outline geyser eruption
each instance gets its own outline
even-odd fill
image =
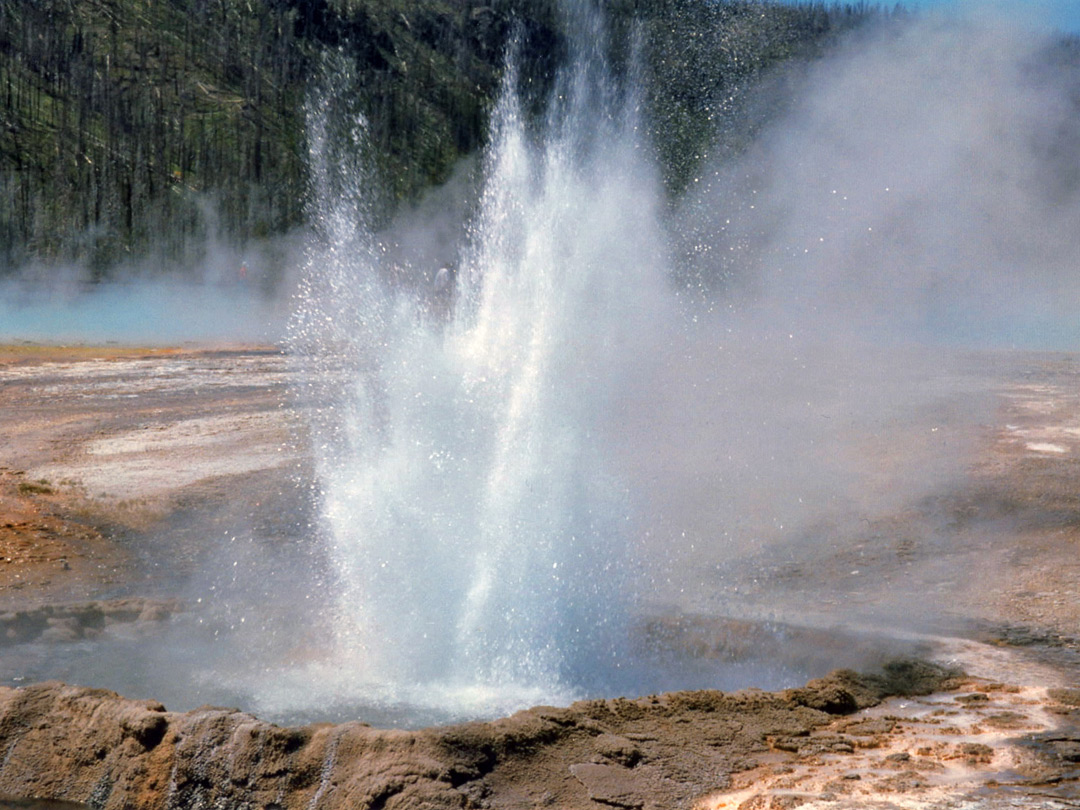
[[[320,103],[312,121],[313,160],[319,185],[321,241],[313,251],[293,344],[311,358],[327,403],[315,428],[326,528],[337,592],[333,654],[337,688],[370,702],[457,704],[462,711],[486,713],[612,687],[623,664],[632,599],[633,517],[625,485],[610,462],[608,410],[632,378],[666,302],[656,173],[643,155],[633,86],[611,80],[597,51],[580,51],[558,83],[539,132],[526,123],[511,66],[493,122],[493,136],[483,162],[482,193],[451,267],[419,266],[380,245],[370,214],[370,176],[362,167],[363,118],[340,110],[341,96]],[[575,10],[584,41],[603,41],[597,14]],[[346,154],[333,140],[346,134]]]
[[[603,25],[587,10],[571,10],[575,43],[546,100],[523,97],[511,63],[482,159],[418,206],[387,221],[347,63],[326,67],[337,92],[313,92],[309,111],[314,231],[289,336],[315,451],[315,496],[259,497],[267,514],[192,504],[150,538],[156,546],[230,526],[225,540],[189,584],[191,611],[159,646],[140,640],[48,653],[40,676],[102,685],[188,709],[208,702],[245,706],[277,722],[346,719],[415,725],[594,695],[637,695],[669,689],[791,686],[840,665],[872,665],[858,651],[787,631],[839,624],[955,632],[949,611],[958,582],[998,562],[980,552],[983,533],[1014,531],[1013,518],[982,509],[986,469],[972,471],[970,448],[986,448],[1002,381],[1023,366],[1007,348],[1075,349],[1080,207],[1079,71],[1073,54],[1033,35],[950,22],[886,24],[858,32],[813,65],[787,65],[775,114],[741,156],[702,161],[687,193],[665,198],[639,116],[639,82],[605,69]],[[220,312],[199,298],[181,302],[203,317]],[[318,541],[298,555],[295,540],[315,534]],[[138,287],[141,303],[161,290]]]
[[[971,485],[968,449],[995,400],[983,364],[1004,361],[986,347],[1062,347],[1075,339],[1075,320],[1057,316],[1076,298],[1076,82],[1044,40],[965,23],[886,24],[851,37],[818,63],[794,69],[775,117],[740,157],[702,163],[691,189],[674,202],[664,198],[639,117],[638,82],[605,69],[603,26],[588,9],[572,9],[575,40],[541,117],[526,115],[511,63],[475,188],[453,192],[470,201],[464,215],[414,216],[421,229],[379,220],[378,184],[365,158],[364,121],[351,105],[347,70],[334,68],[338,92],[321,95],[310,113],[317,230],[292,331],[292,352],[305,366],[317,417],[312,426],[333,602],[323,660],[259,690],[260,712],[275,714],[331,704],[402,709],[410,722],[498,713],[535,702],[561,702],[583,694],[639,694],[671,688],[789,685],[840,664],[833,650],[807,663],[749,662],[741,673],[718,653],[698,659],[643,647],[639,617],[690,613],[827,623],[937,620],[952,575],[944,551],[957,535],[949,498]],[[924,555],[888,585],[863,582],[863,560],[910,548]],[[759,573],[797,571],[793,582],[758,588]],[[974,362],[957,348],[986,351]]]

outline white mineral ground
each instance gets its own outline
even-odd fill
[[[1077,651],[1080,617],[1080,356],[1031,353],[984,365],[997,400],[990,423],[969,426],[977,440],[964,489],[950,501],[941,535],[925,549],[904,524],[927,516],[899,510],[874,521],[872,535],[887,535],[878,547],[823,545],[808,560],[766,549],[741,561],[708,561],[716,579],[694,594],[665,594],[662,600],[686,612],[708,609],[734,620],[768,617],[799,627],[862,619],[880,628],[891,609],[922,596],[934,617],[920,616],[897,634],[924,641],[934,660],[962,667],[967,676],[934,695],[898,698],[824,722],[806,733],[766,735],[729,778],[678,803],[701,808],[1076,808],[1080,799],[1080,683]],[[186,507],[209,505],[227,517],[260,504],[260,488],[310,474],[303,449],[303,413],[287,392],[291,373],[287,358],[270,349],[155,350],[0,346],[0,611],[54,610],[47,630],[57,642],[80,632],[80,609],[59,607],[87,599],[143,624],[161,622],[178,608],[166,586],[143,570],[154,555],[138,544]],[[561,768],[557,781],[541,772],[545,754],[528,767],[519,760],[477,778],[468,800],[478,806],[515,807],[554,801],[561,807],[662,806],[633,786],[676,780],[659,748],[676,722],[669,716],[655,728],[599,745],[592,757]],[[203,560],[198,548],[165,551],[169,567],[193,569]],[[990,509],[1000,520],[963,521],[971,509]],[[175,543],[213,543],[179,534]],[[708,785],[708,773],[697,773],[692,783]],[[323,784],[305,806],[321,801]],[[671,768],[694,768],[686,757]]]

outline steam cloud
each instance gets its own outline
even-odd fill
[[[1079,341],[1080,176],[1080,86],[1076,63],[1050,38],[1030,31],[953,19],[930,19],[862,30],[788,86],[797,100],[738,163],[705,167],[674,217],[683,263],[679,270],[684,298],[694,300],[699,324],[678,364],[657,385],[667,401],[641,423],[642,432],[666,423],[670,455],[651,477],[666,482],[653,493],[673,537],[687,536],[673,569],[704,571],[724,569],[724,557],[752,556],[771,546],[775,562],[842,567],[837,548],[873,547],[882,524],[905,510],[925,522],[912,529],[928,549],[949,543],[945,517],[928,515],[926,503],[964,485],[972,428],[987,419],[995,401],[980,370],[1008,360],[1004,349],[1074,349]],[[907,574],[905,594],[929,593],[949,575],[928,569]],[[679,588],[699,595],[681,602],[704,604],[718,581],[707,573]],[[916,617],[941,607],[925,597],[919,607],[904,603],[904,616]],[[880,593],[891,622],[900,599]],[[982,349],[976,367],[962,353]],[[834,608],[833,619],[851,618]]]
[[[771,305],[788,309],[782,317],[793,327],[833,338],[868,337],[875,343],[937,342],[958,345],[1069,348],[1077,341],[1077,229],[1080,185],[1077,63],[1065,64],[1065,51],[1037,34],[984,25],[930,19],[921,23],[877,28],[858,33],[835,55],[814,66],[799,87],[796,107],[756,143],[750,155],[736,165],[709,167],[681,209],[702,276],[730,278],[735,306]]]
[[[115,270],[107,281],[95,282],[85,267],[25,267],[0,280],[0,340],[55,342],[113,342],[131,345],[161,345],[185,342],[275,342],[281,340],[289,314],[294,281],[289,267],[298,263],[298,240],[295,236],[261,242],[242,249],[211,242],[206,247],[200,266],[165,268],[137,264]]]

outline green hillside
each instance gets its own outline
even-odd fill
[[[307,189],[304,109],[310,83],[329,51],[354,65],[360,105],[365,111],[380,173],[393,199],[406,199],[446,179],[457,160],[482,145],[508,41],[518,35],[525,79],[541,92],[562,52],[562,23],[553,3],[516,0],[145,0],[0,0],[0,275],[28,264],[79,263],[101,278],[119,264],[141,261],[196,263],[209,239],[238,246],[303,224]],[[862,7],[789,6],[705,0],[609,0],[615,32],[640,31],[644,43],[650,119],[670,187],[677,191],[711,142],[736,151],[754,125],[745,103],[756,78],[786,59],[813,57],[834,35],[873,13]]]

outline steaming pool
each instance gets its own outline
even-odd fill
[[[312,462],[302,449],[303,404],[292,397],[298,376],[279,351],[229,350],[13,366],[2,370],[9,415],[35,401],[42,416],[18,435],[25,468],[18,480],[47,481],[56,491],[42,497],[50,509],[90,517],[112,531],[126,558],[102,582],[64,581],[62,595],[50,599],[9,580],[7,636],[0,672],[5,684],[18,685],[54,679],[109,688],[130,697],[159,699],[178,711],[205,704],[236,705],[280,723],[360,719],[378,725],[428,725],[475,717],[494,717],[538,703],[563,702],[586,696],[695,687],[794,686],[843,662],[856,666],[874,657],[881,643],[852,644],[852,637],[758,618],[724,618],[689,612],[695,605],[646,608],[634,621],[613,680],[590,690],[540,688],[534,684],[475,684],[431,681],[396,685],[357,683],[363,664],[340,660],[327,550],[311,536],[318,521],[310,479]],[[57,436],[63,437],[41,447],[38,436]]]

